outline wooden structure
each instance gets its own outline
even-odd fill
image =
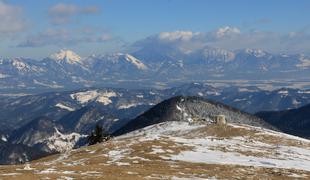
[[[218,115],[215,117],[216,123],[216,124],[220,125],[224,125],[227,124],[226,120],[225,115]]]

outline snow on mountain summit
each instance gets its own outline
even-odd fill
[[[235,59],[235,53],[232,52],[227,50],[218,48],[213,48],[209,47],[203,50],[203,56],[208,59],[220,61],[227,62],[229,62]]]
[[[147,66],[142,63],[141,61],[129,54],[125,54],[125,59],[129,62],[130,62],[135,65],[138,69],[142,69],[143,70],[147,69]]]
[[[253,55],[256,57],[260,58],[265,56],[268,54],[266,52],[260,49],[254,49],[246,48],[244,51],[245,53]]]
[[[55,60],[58,61],[65,61],[71,64],[78,63],[80,62],[82,58],[77,54],[74,52],[70,50],[60,50],[60,51],[54,54],[50,55],[50,58]]]
[[[94,55],[90,57],[94,59],[96,59],[97,58],[102,60],[106,60],[106,62],[112,62],[112,64],[116,64],[129,65],[134,67],[139,70],[146,70],[148,69],[147,65],[146,65],[140,60],[132,55],[131,55],[127,53],[113,53],[109,54],[105,54],[100,56],[96,56]],[[105,66],[108,66],[106,63]]]

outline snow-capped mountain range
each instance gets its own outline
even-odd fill
[[[272,54],[259,49],[248,49],[233,51],[210,47],[204,49],[191,52],[183,52],[179,50],[171,49],[141,49],[130,54],[124,53],[117,53],[98,55],[93,55],[86,57],[81,57],[75,52],[68,50],[62,50],[40,61],[21,57],[19,58],[0,58],[0,91],[12,92],[48,89],[71,89],[79,87],[104,86],[103,85],[132,87],[153,85],[160,82],[171,83],[178,81],[187,82],[185,81],[216,79],[283,79],[287,78],[306,79],[310,71],[310,58],[302,54],[289,55],[281,54]],[[135,82],[134,86],[131,82]]]

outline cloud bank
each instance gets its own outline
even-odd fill
[[[201,49],[209,46],[234,50],[247,48],[262,49],[272,52],[276,52],[279,53],[283,52],[288,53],[297,53],[310,52],[310,33],[307,31],[292,32],[284,34],[273,32],[254,30],[242,32],[239,28],[226,26],[212,31],[204,32],[181,31],[167,32],[162,32],[158,34],[151,36],[133,43],[132,47],[139,48],[150,48],[163,47],[166,49],[170,49],[172,48],[181,50],[185,52],[189,52]]]

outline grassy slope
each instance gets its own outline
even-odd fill
[[[141,131],[120,137],[109,141],[105,143],[79,149],[63,154],[50,156],[30,163],[30,167],[25,165],[4,166],[0,166],[0,179],[32,179],[49,178],[53,179],[60,178],[64,179],[68,178],[87,179],[143,179],[148,178],[158,179],[189,178],[199,178],[236,179],[244,178],[261,179],[265,178],[276,179],[294,179],[298,178],[305,179],[310,179],[310,171],[298,168],[283,168],[271,167],[267,164],[257,165],[246,165],[242,164],[225,162],[225,157],[221,163],[208,162],[208,159],[198,159],[192,161],[178,160],[173,160],[173,157],[178,157],[183,152],[195,152],[199,145],[193,143],[198,140],[207,140],[211,144],[206,148],[215,153],[234,153],[241,158],[263,158],[276,159],[286,161],[293,158],[298,162],[299,157],[291,151],[291,157],[284,158],[283,153],[290,153],[281,150],[281,147],[296,148],[302,149],[306,151],[310,151],[310,142],[270,131],[267,131],[252,127],[231,125],[224,126],[210,125],[206,126],[202,125],[191,127],[183,131],[161,131],[162,127],[157,126],[148,132]],[[310,158],[306,155],[302,158]]]

